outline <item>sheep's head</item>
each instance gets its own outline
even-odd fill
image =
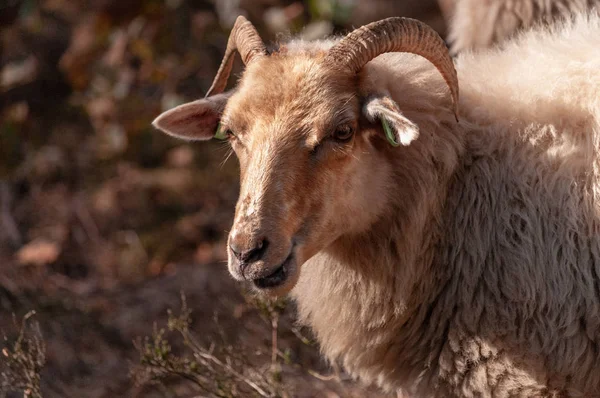
[[[448,84],[456,107],[458,92],[456,72],[442,40],[430,28],[414,20],[393,18],[362,27],[328,48],[323,46],[303,51],[281,50],[269,55],[253,26],[240,16],[232,31],[222,65],[208,94],[204,99],[185,104],[164,113],[153,122],[155,126],[169,134],[186,139],[206,140],[217,136],[228,140],[239,159],[241,168],[241,188],[233,227],[229,236],[229,271],[237,280],[252,280],[255,286],[272,294],[284,294],[295,285],[303,263],[345,234],[361,233],[380,217],[387,203],[384,187],[390,183],[388,166],[380,160],[382,148],[388,145],[407,145],[418,136],[418,127],[404,117],[391,98],[361,91],[357,75],[368,61],[385,52],[411,52],[424,56],[436,66]],[[223,93],[236,49],[247,67],[235,90]]]

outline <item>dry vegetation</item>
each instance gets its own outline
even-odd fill
[[[38,398],[42,396],[40,381],[40,373],[46,361],[46,349],[40,329],[39,323],[29,320],[36,313],[30,312],[23,317],[16,340],[12,344],[8,344],[8,340],[5,336],[5,345],[2,349],[2,362],[0,362],[0,396],[4,397],[13,392],[22,392],[25,397]],[[15,326],[17,326],[16,318],[15,320]]]
[[[190,329],[192,312],[188,307],[183,294],[181,313],[175,317],[170,310],[167,326],[169,332],[176,332],[189,356],[174,356],[171,344],[165,337],[165,329],[154,328],[152,336],[136,341],[136,347],[140,353],[140,364],[133,372],[133,378],[139,386],[152,382],[162,385],[164,380],[174,375],[190,381],[203,392],[220,396],[251,396],[268,397],[291,396],[282,383],[280,359],[287,365],[291,364],[290,354],[281,352],[277,346],[278,328],[278,320],[280,313],[285,307],[281,302],[260,301],[261,306],[272,323],[271,364],[261,367],[251,361],[251,356],[228,343],[223,329],[219,330],[219,341],[212,341],[209,346],[202,345]],[[215,316],[214,324],[219,325],[218,318]]]
[[[433,1],[396,1],[189,0],[10,0],[0,2],[0,335],[6,335],[0,362],[2,392],[8,396],[87,397],[295,396],[364,397],[372,395],[323,363],[307,332],[294,325],[292,306],[262,301],[239,290],[224,268],[226,232],[230,225],[237,193],[237,163],[224,160],[227,149],[217,142],[200,145],[182,144],[152,130],[149,122],[163,110],[205,93],[221,60],[229,28],[238,14],[245,13],[258,27],[264,39],[274,40],[280,32],[301,32],[307,37],[316,37],[390,15],[404,15],[420,18],[442,30],[442,19]],[[187,298],[178,316],[166,312],[181,308],[180,291]]]

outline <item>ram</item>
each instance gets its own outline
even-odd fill
[[[438,0],[441,8],[449,21],[450,29],[448,40],[452,43],[451,52],[455,54],[470,49],[485,48],[497,43],[501,43],[519,32],[530,28],[538,24],[549,24],[570,18],[577,14],[600,6],[600,0]]]
[[[250,281],[257,289],[271,295],[290,294],[297,303],[300,320],[311,326],[327,359],[341,364],[355,377],[389,392],[405,393],[419,397],[598,396],[600,388],[600,88],[600,15],[583,15],[553,30],[534,30],[500,50],[458,57],[455,67],[441,38],[424,24],[410,19],[392,18],[366,25],[342,38],[316,42],[289,41],[270,53],[249,21],[239,17],[231,33],[222,64],[206,97],[166,111],[153,124],[168,134],[190,140],[207,140],[216,135],[229,141],[240,162],[241,188],[233,226],[228,239],[229,271],[239,281]],[[247,67],[234,90],[224,92],[236,49]]]

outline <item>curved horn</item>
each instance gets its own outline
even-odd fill
[[[366,25],[351,32],[332,48],[327,55],[328,61],[335,63],[356,73],[362,69],[365,64],[379,55],[388,52],[407,52],[419,55],[430,61],[440,72],[449,87],[453,102],[453,111],[457,120],[459,91],[457,74],[452,60],[445,44],[441,38],[432,28],[421,22],[410,18],[392,17]]]
[[[244,16],[238,16],[230,34],[224,56],[222,62],[210,88],[205,97],[223,92],[232,69],[235,51],[238,50],[245,65],[249,64],[254,58],[266,55],[266,49],[264,44],[258,33],[252,24]]]

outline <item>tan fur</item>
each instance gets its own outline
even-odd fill
[[[578,13],[596,7],[600,6],[600,0],[455,0],[452,7],[444,1],[444,9],[451,10],[445,14],[451,15],[449,39],[453,53],[457,53],[471,49],[487,48],[496,43],[501,43],[519,32],[541,23],[549,23],[553,21],[569,18]]]
[[[244,276],[230,260],[230,273],[240,280],[271,273],[290,252],[295,253],[290,279],[270,294],[291,293],[297,304],[301,321],[311,326],[327,359],[341,363],[355,377],[386,390],[418,397],[592,397],[600,394],[600,94],[600,16],[581,17],[554,32],[534,31],[498,50],[460,57],[456,63],[461,86],[460,125],[455,122],[446,85],[430,63],[410,54],[385,54],[370,62],[357,78],[344,75],[321,62],[330,45],[293,43],[280,52],[250,64],[226,106],[220,123],[236,132],[231,140],[241,165],[241,189],[232,235],[249,242],[267,236],[271,243],[263,259],[252,264]],[[400,130],[407,119],[419,128],[402,146],[393,147],[384,139],[381,125],[364,113],[371,98],[387,98],[376,105],[396,104],[402,114]],[[337,143],[328,138],[338,125],[353,125],[357,133],[349,143]]]

